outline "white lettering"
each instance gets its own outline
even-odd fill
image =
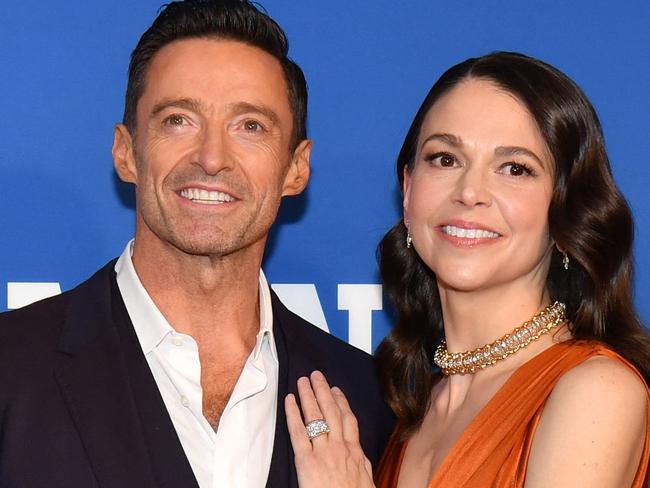
[[[61,293],[60,283],[56,282],[9,282],[7,285],[7,309],[17,309],[37,301],[57,295]]]
[[[329,328],[327,324],[321,304],[314,284],[272,284],[271,287],[277,294],[284,305],[293,312],[309,322],[317,326],[321,329],[329,333]]]
[[[348,342],[352,345],[369,353],[372,351],[372,311],[378,311],[383,309],[382,296],[382,286],[377,284],[339,284],[337,288],[338,296],[338,310],[348,310]],[[314,284],[272,284],[271,288],[277,293],[281,301],[291,310],[303,318],[329,333],[329,329],[316,288]],[[32,303],[61,293],[61,288],[59,282],[8,282],[7,287],[7,309],[16,309]]]
[[[369,353],[372,353],[372,311],[383,310],[382,291],[382,286],[377,284],[338,284],[338,310],[349,310],[349,325],[348,342],[352,345]]]

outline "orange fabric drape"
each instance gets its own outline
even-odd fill
[[[555,385],[563,373],[593,356],[602,355],[622,362],[643,379],[636,369],[618,354],[598,343],[569,341],[552,346],[520,367],[513,374],[470,424],[452,448],[427,488],[452,488],[523,487],[532,441],[546,401]],[[392,437],[377,470],[376,481],[378,488],[396,488],[399,472],[407,443],[400,440],[399,427]],[[632,488],[644,488],[650,453],[650,421],[646,431],[646,440],[641,460]],[[648,413],[650,419],[650,403]]]

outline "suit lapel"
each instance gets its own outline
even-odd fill
[[[323,369],[322,351],[318,348],[312,346],[311,341],[303,339],[303,331],[292,315],[280,301],[274,292],[271,292],[273,315],[273,329],[279,364],[277,413],[274,446],[267,488],[298,488],[297,476],[294,461],[294,456],[289,437],[284,406],[284,399],[288,393],[296,393],[296,383],[299,377],[307,375],[316,369]]]
[[[164,403],[142,350],[136,334],[123,302],[116,282],[112,280],[113,294],[113,313],[117,323],[125,325],[118,328],[130,375],[132,391],[141,421],[141,425],[156,480],[156,486],[174,488],[181,487],[186,488],[199,487]]]
[[[72,292],[67,315],[62,334],[55,374],[65,401],[79,433],[99,485],[104,488],[113,488],[175,486],[192,487],[197,485],[136,338],[134,343],[128,332],[135,335],[118,292],[113,273],[113,261]]]
[[[273,301],[273,330],[279,364],[278,379],[278,397],[273,451],[267,484],[267,488],[294,488],[298,487],[293,454],[290,443],[286,421],[284,405],[284,398],[289,392],[289,356],[286,349],[286,341],[276,313],[275,301]]]

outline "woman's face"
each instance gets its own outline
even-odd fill
[[[533,118],[521,102],[488,80],[470,79],[460,83],[439,99],[429,111],[422,125],[413,170],[406,170],[404,182],[404,215],[416,250],[425,263],[435,272],[440,287],[465,291],[480,290],[520,282],[525,286],[533,285],[544,287],[552,250],[552,242],[549,236],[547,215],[553,188],[553,167],[551,155]]]

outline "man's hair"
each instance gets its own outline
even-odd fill
[[[149,28],[142,36],[132,54],[129,69],[123,122],[130,132],[135,135],[136,129],[136,106],[144,91],[148,71],[155,54],[171,42],[185,39],[198,38],[234,40],[259,48],[277,59],[282,67],[288,88],[288,99],[293,117],[293,128],[290,147],[292,151],[300,141],[306,139],[307,89],[305,78],[301,68],[288,57],[288,41],[285,33],[277,23],[247,0],[186,0],[173,2],[166,5]]]

